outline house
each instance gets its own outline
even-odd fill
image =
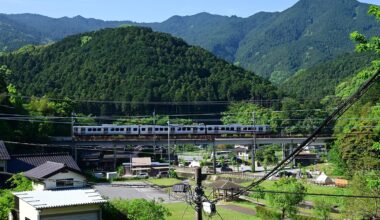
[[[0,172],[7,172],[7,164],[10,159],[11,159],[9,154],[3,141],[1,139],[0,142]]]
[[[7,171],[11,173],[16,173],[25,172],[30,170],[47,162],[47,161],[61,163],[66,165],[66,166],[79,171],[81,170],[73,158],[67,153],[46,153],[44,154],[31,154],[15,155],[11,155],[10,159],[7,163]]]
[[[143,157],[139,158],[132,158],[132,163],[123,163],[123,166],[125,171],[125,175],[135,175],[143,172],[149,174],[149,176],[155,176],[161,172],[168,172],[169,170],[169,163],[152,162],[150,157]]]
[[[235,149],[234,147],[233,151],[236,155],[238,159],[239,157],[241,160],[248,161],[249,159],[249,153],[248,146],[239,145],[235,145]]]
[[[50,190],[54,189],[75,188],[80,188],[86,186],[86,177],[80,172],[82,171],[67,166],[66,164],[48,161],[43,164],[25,172],[24,175],[33,181],[33,190]]]
[[[75,190],[45,191],[33,191],[17,192],[13,193],[15,198],[13,215],[13,219],[18,220],[56,220],[60,219],[71,220],[101,220],[101,205],[106,202],[97,191],[90,189],[77,189]]]
[[[294,162],[296,165],[301,164],[303,166],[307,166],[316,164],[319,160],[319,157],[317,153],[312,153],[308,151],[303,151],[294,157]]]

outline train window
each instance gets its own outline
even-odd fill
[[[148,131],[152,131],[152,128],[148,128]]]
[[[210,127],[208,127],[207,130],[211,131],[213,129]]]
[[[74,131],[77,132],[78,130],[78,128],[74,128]]]
[[[191,131],[191,128],[189,127],[188,126],[187,131]]]
[[[175,131],[175,128],[173,128],[169,129],[173,132]],[[167,132],[167,128],[165,128],[166,130]]]
[[[193,130],[196,131],[199,129],[196,127],[194,127]]]
[[[168,130],[167,126],[165,129],[164,127],[164,131],[168,131]],[[173,130],[174,130],[174,128],[170,129]]]
[[[259,127],[259,131],[263,131],[263,127]]]
[[[244,126],[243,131],[246,131],[247,129],[247,127],[245,127]]]
[[[160,131],[164,131],[164,128],[160,128]]]
[[[226,130],[229,131],[231,129],[228,127],[226,127]]]
[[[101,131],[103,129],[99,128],[98,127],[97,131]]]
[[[88,128],[87,131],[90,131],[88,132],[92,131],[92,128]]]
[[[115,128],[115,131],[119,131],[119,128]]]
[[[104,131],[108,132],[108,128],[104,128]]]
[[[181,131],[181,128],[178,128],[177,131]]]
[[[236,129],[233,127],[231,127],[231,131],[234,131]]]
[[[131,128],[126,128],[126,131],[131,131]]]
[[[202,127],[198,130],[203,131],[205,129]]]
[[[81,128],[81,131],[84,132],[85,132],[85,128]]]
[[[114,128],[111,128],[111,131],[114,131]]]
[[[141,128],[141,131],[145,131],[146,129],[145,128]]]
[[[137,128],[133,128],[133,131],[137,131],[138,129]]]
[[[124,128],[120,128],[120,131],[124,131]]]
[[[221,127],[221,129],[223,132],[226,128],[225,127]]]
[[[155,131],[159,131],[159,128],[155,128]]]

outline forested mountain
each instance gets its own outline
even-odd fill
[[[367,53],[348,53],[337,57],[336,59],[318,64],[312,67],[298,71],[295,75],[291,77],[280,86],[280,90],[288,96],[298,99],[304,99],[308,102],[316,106],[318,106],[323,98],[328,95],[334,95],[336,86],[343,81],[354,76],[359,71],[370,65],[372,61],[380,58],[380,56],[369,52]]]
[[[110,27],[117,27],[123,24],[132,24],[132,22],[126,21],[106,21],[95,19],[90,19],[79,16],[71,18],[66,17],[60,18],[52,18],[35,14],[0,14],[0,51],[12,51],[28,44],[38,45],[60,40],[67,36],[71,35],[100,29]]]
[[[221,16],[202,13],[191,16],[175,16],[161,23],[133,23],[129,21],[105,21],[80,17],[55,19],[37,15],[26,14],[18,15],[5,15],[1,16],[14,23],[5,34],[18,37],[15,39],[5,37],[1,32],[1,49],[11,50],[27,43],[38,44],[59,40],[68,35],[95,30],[107,27],[115,27],[126,24],[152,27],[156,31],[165,32],[184,39],[187,43],[203,47],[218,56],[268,78],[277,83],[282,82],[300,69],[310,67],[316,64],[333,58],[339,55],[353,50],[353,43],[348,39],[348,34],[356,30],[371,37],[380,31],[380,25],[367,15],[368,5],[354,0],[300,0],[296,5],[282,12],[276,13],[266,13],[262,12],[246,18]],[[20,25],[26,27],[19,29]]]
[[[131,27],[112,28],[68,37],[52,45],[35,47],[29,46],[0,57],[0,63],[8,66],[14,73],[10,76],[10,80],[22,94],[41,96],[47,94],[54,97],[68,97],[85,100],[111,100],[132,102],[171,101],[179,102],[204,101],[262,99],[270,99],[276,97],[275,88],[267,81],[250,72],[217,58],[209,52],[199,47],[190,46],[181,39],[172,37],[168,34],[154,32],[149,28]],[[119,105],[116,109],[128,112],[140,110],[150,113],[154,110],[143,106]],[[102,109],[102,113],[106,114],[106,111],[113,111],[108,104],[107,109]],[[163,106],[168,110],[169,106]],[[96,104],[97,108],[102,107]]]

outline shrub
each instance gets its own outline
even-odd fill
[[[281,218],[281,214],[274,211],[272,211],[264,207],[260,206],[256,206],[257,217],[262,218],[260,219],[276,220],[280,220]]]

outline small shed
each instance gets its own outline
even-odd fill
[[[323,173],[319,175],[315,181],[315,183],[323,185],[329,185],[334,184],[334,181],[323,172],[321,172]]]
[[[49,191],[29,191],[12,193],[15,197],[14,210],[13,215],[14,219],[46,220],[101,220],[101,205],[107,202],[98,192],[92,189],[79,189],[75,190]]]
[[[241,187],[241,186],[231,181],[225,180],[217,180],[215,181],[209,185],[212,189],[212,191],[213,197],[222,198],[226,200],[231,200],[238,199],[233,195],[240,191]]]

